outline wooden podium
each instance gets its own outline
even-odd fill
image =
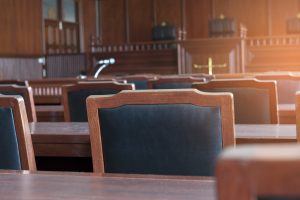
[[[241,73],[245,72],[245,38],[213,38],[209,39],[192,40],[183,41],[178,44],[178,68],[179,74],[202,73],[208,73],[212,69],[214,74],[217,73]]]
[[[245,72],[246,58],[246,39],[247,29],[241,24],[239,36],[231,37],[217,37],[205,39],[190,40],[184,41],[180,41],[177,48],[178,52],[178,70],[179,74],[204,73],[241,73]]]

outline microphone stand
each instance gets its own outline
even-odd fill
[[[102,64],[98,69],[94,75],[94,79],[97,79],[103,69],[104,69],[111,64],[114,64],[115,63],[115,59],[114,58],[110,58],[112,59],[102,60],[98,61],[96,67],[98,64]]]

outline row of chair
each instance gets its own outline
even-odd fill
[[[239,124],[276,124],[279,122],[278,115],[278,109],[276,83],[273,81],[260,81],[253,79],[236,79],[232,80],[228,79],[221,80],[213,80],[209,82],[191,82],[189,87],[199,89],[197,90],[208,92],[229,92],[233,93],[235,102],[234,101],[235,109],[235,122]],[[69,85],[62,86],[62,102],[64,109],[65,121],[75,121],[73,122],[87,121],[86,108],[86,98],[91,95],[100,95],[115,94],[123,90],[134,90],[135,86],[132,84],[127,84],[107,81],[103,82],[98,81],[94,82],[88,81],[90,82],[79,82]],[[36,121],[35,109],[32,94],[32,89],[24,86],[10,86],[6,85],[2,86],[0,84],[0,93],[9,94],[17,94],[22,96],[25,100],[29,122]],[[181,82],[175,82],[169,83],[169,82],[164,86],[172,84],[177,85]],[[248,109],[250,108],[257,108],[255,109]],[[188,83],[182,82],[182,83],[186,84]]]
[[[101,96],[90,96],[87,101],[89,123],[94,172],[107,173],[141,173],[150,174],[210,176],[214,174],[215,161],[222,148],[228,146],[234,146],[234,128],[233,99],[232,94],[226,93],[216,95],[216,94],[203,93],[196,90],[183,90],[179,91],[169,90],[150,90],[146,91],[123,91],[115,95]],[[2,123],[10,127],[3,127],[0,141],[7,141],[7,136],[12,142],[2,147],[2,152],[0,168],[35,170],[34,157],[31,139],[29,131],[24,102],[22,98],[4,95],[0,97],[2,103],[0,112]]]
[[[226,93],[216,95],[204,93],[194,90],[184,90],[182,91],[124,91],[116,95],[101,97],[92,96],[88,98],[88,114],[91,131],[92,153],[95,172],[106,173],[130,173],[180,175],[212,175],[217,156],[223,147],[234,147],[233,110],[232,94]],[[218,192],[219,199],[259,199],[297,199],[292,197],[299,196],[299,179],[298,175],[299,167],[299,154],[300,150],[298,145],[265,145],[263,146],[250,146],[227,149],[219,158],[216,169]],[[0,142],[1,150],[0,169],[24,169],[35,170],[35,159],[28,127],[24,101],[21,97],[6,95],[0,95],[1,138]],[[157,130],[152,127],[162,122],[165,127],[161,130]],[[300,94],[296,97],[300,99]]]

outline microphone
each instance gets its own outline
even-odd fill
[[[97,78],[98,78],[99,75],[101,71],[109,65],[114,64],[115,64],[116,61],[115,58],[110,58],[108,59],[104,59],[97,61],[96,66],[99,65],[101,65],[94,75],[95,80]]]
[[[97,61],[97,64],[102,64],[100,65],[105,64],[115,64],[115,59],[113,58],[108,58],[110,59],[105,59]]]

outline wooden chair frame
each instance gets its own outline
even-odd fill
[[[0,94],[1,92],[2,91],[15,92],[19,94],[22,94],[23,98],[24,98],[25,104],[28,120],[30,122],[37,122],[36,112],[35,107],[34,101],[32,88],[30,87],[14,85],[0,85]]]
[[[180,76],[179,75],[175,76],[170,76],[158,77],[157,79],[151,80],[148,81],[148,88],[150,89],[154,89],[154,85],[156,84],[173,83],[188,83],[201,82],[205,82],[206,80],[206,78],[204,77],[199,78],[199,77],[184,76]]]
[[[195,88],[201,91],[202,90],[208,90],[218,88],[248,88],[267,89],[269,92],[270,97],[269,100],[270,120],[271,124],[279,124],[278,106],[277,85],[276,81],[262,81],[255,79],[217,79],[211,81],[207,83],[195,83],[193,84],[193,88]]]
[[[299,171],[300,165],[300,149],[299,145],[289,144],[273,145],[251,145],[240,147],[233,149],[231,148],[224,151],[218,159],[216,171],[218,194],[219,200],[252,200],[262,196],[269,197],[296,197],[300,198],[300,175]]]
[[[64,109],[64,118],[66,122],[70,122],[71,120],[69,104],[68,93],[70,92],[77,91],[85,89],[103,89],[122,90],[133,90],[135,89],[134,84],[123,84],[116,82],[106,81],[102,82],[99,81],[95,82],[78,82],[77,84],[71,85],[66,85],[62,87],[62,102]]]
[[[210,106],[212,107],[217,106],[221,108],[222,122],[222,131],[223,147],[234,146],[235,144],[234,119],[233,96],[229,93],[205,93],[192,89],[185,89],[181,90],[151,90],[129,91],[123,91],[115,95],[97,96],[90,96],[87,100],[88,119],[90,132],[90,136],[94,173],[105,173],[104,168],[104,161],[102,151],[102,147],[101,134],[98,111],[99,108],[112,108],[119,107],[123,105],[141,105],[148,104],[146,105],[161,104],[190,104],[198,106]]]
[[[296,128],[297,138],[297,142],[299,142],[300,144],[300,92],[297,92],[296,95]]]
[[[18,139],[18,143],[20,158],[22,169],[23,170],[28,170],[35,171],[36,169],[35,157],[33,147],[27,116],[25,106],[24,99],[18,96],[4,95],[0,95],[0,103],[1,107],[3,107],[12,108],[14,117],[14,121],[16,133],[16,135]]]

